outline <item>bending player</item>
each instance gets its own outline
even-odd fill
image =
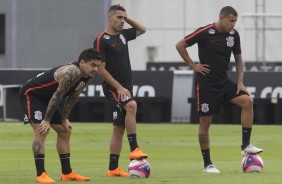
[[[70,140],[72,127],[68,119],[69,114],[78,100],[79,95],[91,81],[97,71],[97,67],[100,65],[102,57],[94,48],[90,48],[83,51],[80,55],[77,62],[75,62],[54,68],[40,74],[28,81],[21,87],[19,95],[21,104],[25,112],[25,124],[29,123],[33,129],[34,133],[34,138],[32,146],[36,169],[37,173],[37,177],[36,181],[42,183],[52,183],[56,182],[46,173],[44,162],[45,154],[45,140],[51,127],[57,134],[57,150],[61,163],[62,170],[61,179],[63,181],[88,181],[90,178],[79,175],[74,171],[72,170],[70,162]],[[65,102],[62,108],[61,107],[64,98]]]

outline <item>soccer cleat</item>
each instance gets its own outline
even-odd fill
[[[207,173],[220,173],[220,171],[214,166],[216,165],[209,164],[206,168],[205,166],[204,172]]]
[[[91,179],[88,177],[82,176],[78,174],[74,171],[70,172],[72,173],[66,174],[62,174],[61,177],[61,181],[88,181]]]
[[[39,176],[37,177],[36,182],[41,183],[55,183],[55,181],[51,178],[50,178],[46,172],[44,172]]]
[[[119,166],[118,168],[117,168],[114,170],[108,170],[107,175],[109,177],[127,177],[131,176],[127,173],[123,171],[122,170]]]
[[[263,150],[263,149],[255,147],[254,145],[250,144],[242,150],[241,153],[242,156],[245,156],[249,154],[258,154],[262,152]]]
[[[134,151],[130,152],[130,156],[129,154],[130,160],[134,160],[137,159],[137,160],[141,159],[145,159],[149,156],[141,151],[143,150],[141,150],[138,146]]]

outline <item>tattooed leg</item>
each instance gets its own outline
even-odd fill
[[[45,157],[45,148],[44,144],[46,136],[47,135],[41,135],[38,131],[39,124],[34,124],[32,123],[31,125],[33,129],[34,133],[34,139],[32,145],[32,149],[34,157],[35,164],[37,175],[37,176],[41,176],[43,172],[47,172],[45,170],[45,163],[44,165]]]
[[[39,154],[45,154],[43,153],[45,152],[42,153],[42,150],[41,150],[43,146],[41,145],[43,144],[38,141],[34,140],[32,146],[33,153],[35,157]]]
[[[209,142],[210,144],[209,139],[209,135],[208,134],[206,135],[202,134],[198,134],[198,138],[201,150],[208,149],[209,149]]]

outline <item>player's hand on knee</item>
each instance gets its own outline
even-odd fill
[[[48,121],[42,120],[42,121],[39,126],[38,128],[38,132],[43,135],[49,133],[50,127],[50,122]]]

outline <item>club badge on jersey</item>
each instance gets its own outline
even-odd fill
[[[124,45],[125,43],[126,45],[126,41],[123,35],[121,33],[119,37],[122,41]]]
[[[234,37],[230,36],[226,38],[227,42],[227,46],[229,47],[233,47],[234,45]]]

